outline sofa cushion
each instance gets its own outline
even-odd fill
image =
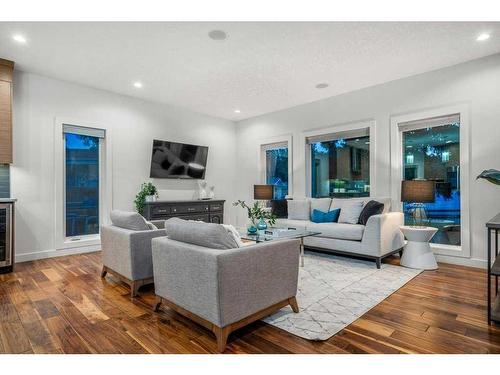
[[[391,199],[389,198],[384,197],[380,198],[376,197],[361,197],[359,198],[333,198],[332,201],[330,209],[338,208],[342,208],[342,207],[344,203],[360,201],[365,205],[370,201],[373,200],[384,204],[384,208],[382,213],[386,213],[390,211],[391,205]]]
[[[231,249],[238,248],[239,246],[234,237],[227,228],[219,224],[200,222],[202,221],[195,221],[185,220],[178,218],[170,218],[165,223],[165,229],[170,239],[213,249]]]
[[[235,241],[237,245],[237,247],[241,247],[245,245],[241,239],[241,236],[234,226],[229,224],[221,224],[227,231],[230,236],[232,236]]]
[[[340,209],[335,209],[331,211],[325,212],[315,209],[314,209],[312,214],[311,217],[311,221],[317,223],[328,223],[337,222],[340,214]]]
[[[310,205],[311,217],[313,213],[313,210],[318,210],[326,213],[330,211],[330,207],[332,200],[331,198],[310,198]]]
[[[288,219],[295,220],[310,220],[310,201],[305,199],[301,200],[287,200],[288,206]]]
[[[136,231],[149,230],[150,228],[147,223],[143,216],[135,212],[130,212],[118,210],[113,210],[110,214],[110,218],[113,225],[122,228]]]
[[[310,220],[302,220],[282,219],[278,219],[275,226],[281,228],[291,228],[305,230],[307,222],[308,224]]]
[[[338,222],[341,223],[353,224],[357,224],[359,219],[360,214],[363,208],[364,202],[362,201],[354,201],[346,202],[342,205]]]
[[[365,225],[370,217],[374,215],[380,214],[383,212],[384,208],[384,204],[376,201],[372,200],[367,203],[366,203],[361,212],[359,217],[358,224]]]
[[[356,224],[334,223],[315,223],[309,222],[306,226],[306,230],[316,231],[321,233],[319,237],[331,238],[336,239],[353,240],[358,241],[362,240],[363,235],[365,227],[362,225]]]

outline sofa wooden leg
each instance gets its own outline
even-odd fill
[[[217,348],[220,353],[224,353],[227,344],[227,340],[230,333],[230,326],[222,327],[223,328],[215,326],[212,329],[216,337],[217,343]]]
[[[376,261],[376,265],[377,269],[380,269],[381,267],[381,258],[377,258]]]
[[[299,311],[298,303],[297,302],[295,295],[294,297],[289,298],[288,301],[294,313],[298,313]]]
[[[162,303],[162,297],[158,296],[156,296],[155,302],[154,304],[153,311],[158,312]]]
[[[107,267],[103,265],[101,272],[101,278],[104,278],[106,276],[107,272]]]

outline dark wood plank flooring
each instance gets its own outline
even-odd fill
[[[130,301],[128,287],[109,275],[104,279],[100,278],[101,254],[97,252],[42,260],[18,264],[15,273],[0,275],[0,353],[215,353],[217,348],[212,333],[166,308],[158,314],[152,312],[154,297],[152,286],[142,287],[139,298]],[[485,270],[441,264],[439,270],[424,272],[363,316],[327,341],[315,342],[302,339],[262,322],[258,322],[231,334],[226,353],[500,353],[500,327],[487,326]],[[397,264],[397,257],[388,261]]]

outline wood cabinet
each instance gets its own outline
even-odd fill
[[[193,201],[166,201],[146,202],[144,213],[144,217],[148,220],[156,220],[167,219],[173,217],[177,217],[188,220],[196,220],[220,224],[224,223],[223,222],[224,200],[197,200]]]
[[[12,87],[14,63],[8,60],[0,59],[0,164],[9,164],[13,162],[12,151],[12,107],[13,87]]]

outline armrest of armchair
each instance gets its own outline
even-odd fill
[[[362,240],[362,246],[371,254],[377,256],[381,256],[404,247],[404,237],[399,228],[404,224],[404,214],[400,212],[389,212],[389,213],[374,215],[369,218],[366,224]]]
[[[152,239],[166,236],[165,229],[158,229],[156,230],[134,231],[130,233],[130,243],[132,280],[144,279],[153,277],[152,254]]]
[[[103,258],[103,264],[127,278],[133,280],[148,278],[152,277],[151,252],[151,239],[156,237],[165,236],[165,230],[156,230],[134,231],[112,226],[101,226],[101,243]]]

